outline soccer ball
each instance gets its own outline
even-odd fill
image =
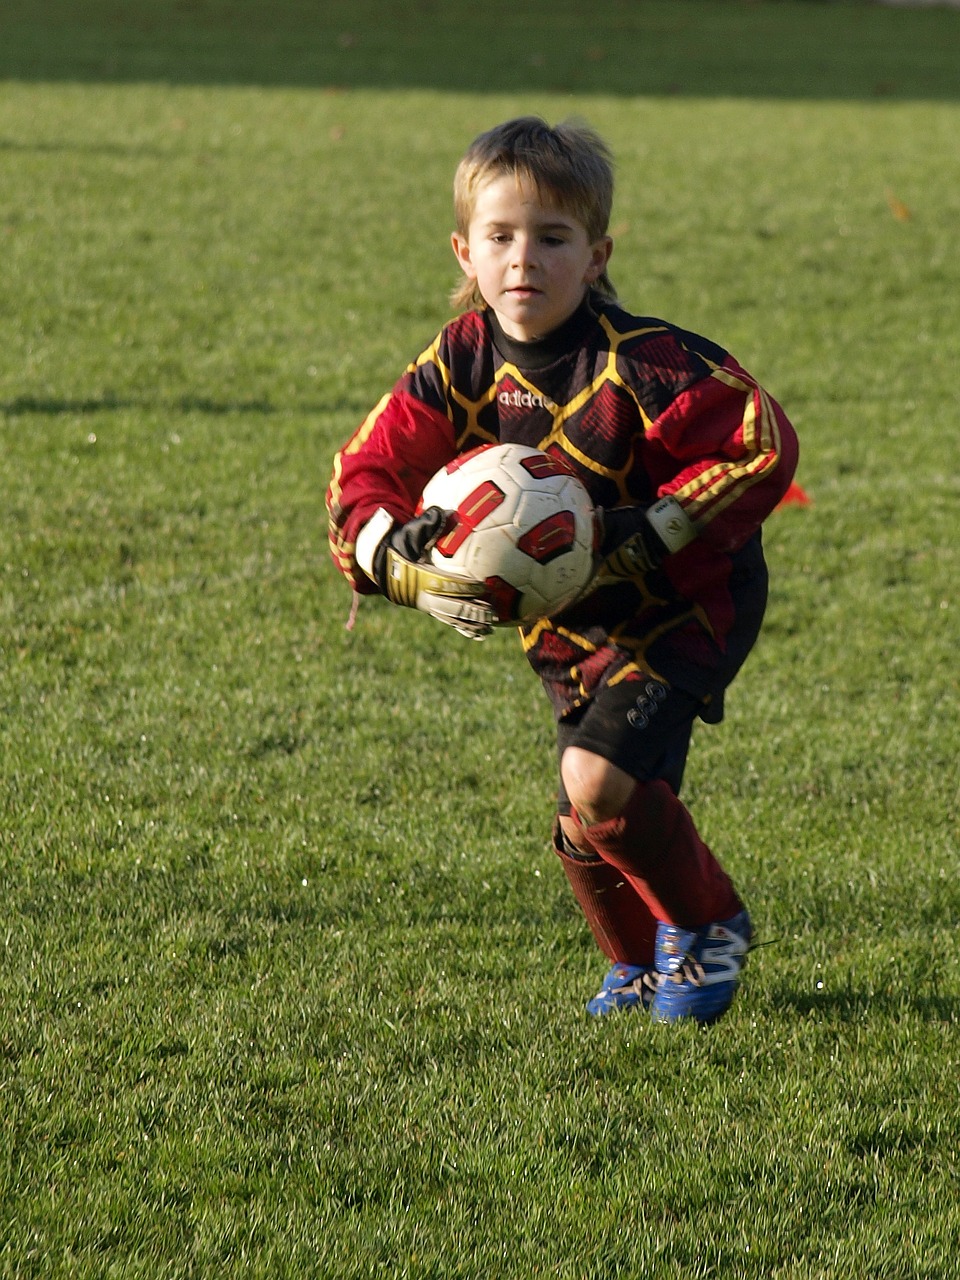
[[[454,513],[453,525],[436,543],[430,553],[435,566],[483,583],[499,624],[506,625],[526,624],[564,609],[585,589],[593,573],[595,529],[594,508],[586,489],[562,458],[519,444],[485,445],[453,460],[427,483],[421,501],[421,510],[434,505]]]

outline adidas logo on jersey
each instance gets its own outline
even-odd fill
[[[557,408],[556,403],[539,393],[516,389],[512,391],[501,391],[497,397],[499,403],[506,406],[529,408],[541,408],[552,412]]]

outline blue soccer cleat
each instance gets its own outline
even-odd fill
[[[650,1014],[655,1021],[668,1022],[689,1018],[705,1025],[718,1020],[732,1003],[753,935],[749,914],[744,910],[730,919],[691,930],[661,922],[658,927],[655,948],[657,979],[656,992],[650,1004]]]
[[[587,1012],[596,1017],[621,1010],[639,1007],[645,1010],[649,1009],[657,988],[657,975],[652,967],[632,965],[617,961],[603,978],[600,992],[585,1004]]]

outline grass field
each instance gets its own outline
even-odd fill
[[[465,5],[231,1],[5,0],[0,18],[0,718],[0,1275],[7,1277],[608,1277],[947,1280],[960,1256],[960,1058],[957,363],[960,346],[960,12],[845,5],[649,0]],[[762,939],[731,1015],[708,1033],[623,1019],[589,1024],[582,1006],[604,968],[548,847],[554,766],[550,712],[510,633],[471,646],[419,616],[370,601],[348,633],[349,593],[327,559],[322,498],[334,451],[448,315],[450,182],[457,157],[478,130],[519,111],[585,116],[609,139],[620,162],[612,274],[626,302],[724,341],[785,405],[802,435],[800,481],[814,502],[772,516],[766,539],[775,580],[767,628],[717,727],[697,737],[684,795],[748,899]]]

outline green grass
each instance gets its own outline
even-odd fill
[[[850,5],[637,3],[556,6],[549,32],[536,6],[326,5],[181,4],[9,4],[0,18],[0,885],[0,1276],[500,1276],[943,1280],[960,1252],[958,645],[960,641],[956,354],[960,342],[958,12]],[[774,582],[768,625],[719,727],[698,733],[685,798],[746,894],[763,938],[731,1015],[709,1033],[622,1020],[589,1026],[581,1008],[603,968],[548,846],[555,764],[549,709],[511,634],[470,646],[415,615],[369,601],[348,633],[349,594],[327,560],[322,499],[334,450],[446,317],[452,166],[474,133],[511,113],[583,114],[609,138],[620,163],[613,276],[627,302],[723,340],[787,407],[802,434],[801,480],[814,505],[775,514],[766,529]]]

